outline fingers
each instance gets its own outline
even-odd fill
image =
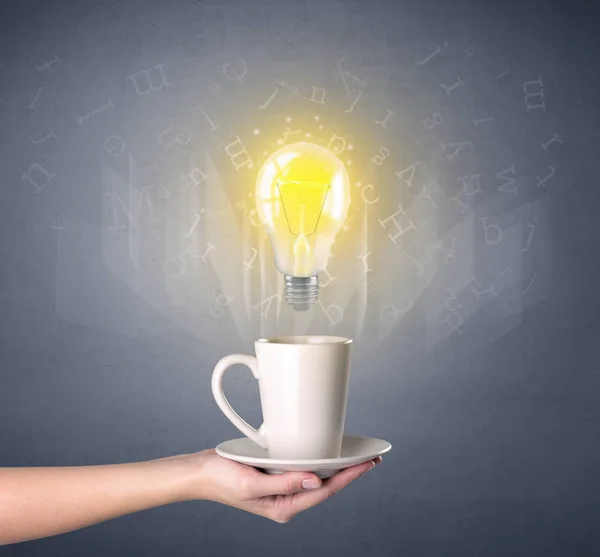
[[[252,475],[252,480],[249,484],[251,496],[255,498],[276,495],[293,495],[304,491],[317,489],[322,486],[322,481],[316,474],[308,472],[288,472],[281,474],[268,474],[257,472]]]
[[[291,505],[290,514],[293,516],[314,506],[322,502],[332,496],[370,470],[382,461],[381,456],[362,464],[345,469],[323,482],[322,486],[318,489],[296,494],[293,498]]]

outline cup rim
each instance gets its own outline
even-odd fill
[[[345,337],[325,335],[278,335],[280,336],[275,336],[256,339],[255,343],[274,345],[297,346],[322,346],[343,345],[352,344],[352,339]],[[290,342],[290,339],[301,340],[301,342]],[[316,342],[312,342],[309,340],[315,340],[320,339]]]

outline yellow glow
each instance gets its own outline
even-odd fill
[[[350,202],[350,180],[343,164],[330,150],[315,144],[303,142],[285,146],[268,157],[258,173],[255,194],[258,214],[272,241],[277,267],[280,272],[293,276],[313,276],[326,266],[333,240],[346,219]]]
[[[308,182],[289,181],[287,182],[280,182],[277,184],[281,200],[284,210],[290,233],[296,236],[304,235],[308,236],[315,233],[330,186]]]

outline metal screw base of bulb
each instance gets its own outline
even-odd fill
[[[285,299],[288,304],[292,306],[295,311],[307,311],[311,306],[317,302],[319,286],[318,276],[306,277],[297,277],[284,275],[285,293]]]

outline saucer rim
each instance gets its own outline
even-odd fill
[[[346,456],[337,458],[319,459],[272,459],[267,456],[263,457],[259,457],[234,455],[230,453],[226,454],[221,453],[226,452],[219,448],[226,443],[242,440],[248,442],[255,443],[247,437],[236,438],[224,441],[220,443],[216,446],[215,450],[219,456],[240,462],[243,458],[243,463],[255,466],[261,464],[268,463],[269,467],[284,466],[329,466],[333,465],[338,466],[347,463],[355,462],[357,458],[365,459],[361,462],[365,462],[370,459],[385,454],[391,450],[392,445],[388,440],[367,436],[344,434],[342,439],[366,439],[379,441],[387,445],[384,448],[373,453],[366,453],[362,455]]]

